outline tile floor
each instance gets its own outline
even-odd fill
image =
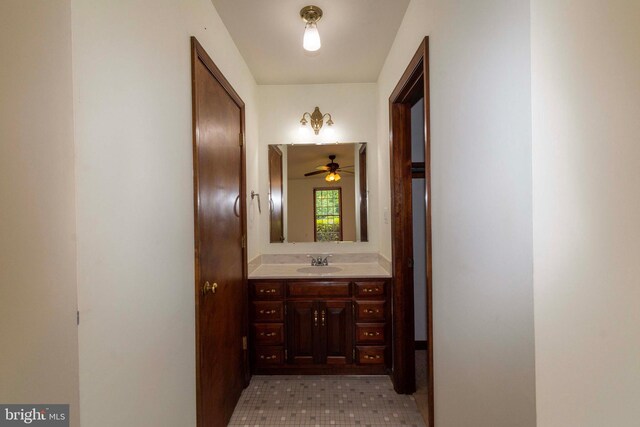
[[[413,396],[395,394],[390,379],[386,376],[253,376],[250,384],[243,392],[229,425],[235,427],[295,427],[348,426],[375,427],[390,426],[424,427],[425,424],[417,408]]]

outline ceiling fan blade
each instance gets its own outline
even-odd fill
[[[310,176],[315,175],[322,174],[326,173],[326,170],[320,170],[322,171],[317,171],[306,173],[305,172],[304,176]]]
[[[345,170],[341,169],[338,169],[337,172],[350,174],[352,175],[356,174],[352,171]]]
[[[349,165],[347,166],[341,166],[342,169],[347,168],[352,168],[355,166],[353,165]]]
[[[327,166],[319,166],[315,168],[318,170],[328,171],[330,168]]]

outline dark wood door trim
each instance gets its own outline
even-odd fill
[[[427,358],[429,423],[430,427],[434,427],[433,317],[432,304],[432,241],[431,218],[430,119],[429,74],[429,38],[425,37],[389,98],[390,134],[391,195],[392,211],[392,257],[393,279],[393,324],[394,336],[393,357],[394,363],[393,380],[396,391],[400,393],[412,393],[415,389],[415,350],[412,278],[413,274],[413,243],[411,186],[412,174],[410,116],[410,109],[420,98],[424,98],[424,125],[425,159],[424,169],[425,189],[426,271],[427,341],[428,345]]]
[[[240,127],[239,144],[241,144],[241,168],[239,206],[241,221],[241,231],[244,238],[242,248],[242,287],[243,301],[248,301],[248,284],[246,232],[247,228],[246,201],[246,153],[244,141],[245,131],[245,104],[237,93],[195,37],[191,36],[190,40],[191,46],[192,107],[193,151],[194,159],[197,159],[198,125],[198,105],[196,101],[196,71],[195,64],[199,61],[207,68],[240,110]],[[201,345],[200,338],[200,308],[198,303],[201,292],[200,261],[199,208],[200,204],[199,195],[199,177],[198,162],[194,162],[194,228],[195,246],[194,250],[195,268],[195,297],[196,361],[196,394],[197,426],[205,427],[202,422],[201,411],[206,402],[202,402],[202,390],[200,366]],[[250,374],[247,351],[245,351],[243,364],[244,368],[244,386],[248,385],[250,378]],[[248,336],[248,309],[244,303],[243,308],[243,336]]]

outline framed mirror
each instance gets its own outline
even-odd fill
[[[368,241],[367,143],[338,143],[324,145],[294,144],[268,145],[269,181],[270,242],[364,242]]]

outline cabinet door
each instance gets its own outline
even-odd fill
[[[320,321],[322,333],[322,342],[319,350],[323,359],[322,363],[333,364],[352,364],[353,338],[352,303],[349,301],[327,301],[320,304]]]
[[[305,364],[322,363],[317,350],[320,346],[319,322],[320,312],[317,302],[296,301],[294,302],[289,302],[287,308],[288,317],[287,321],[288,335],[288,354],[289,362],[295,364]]]

